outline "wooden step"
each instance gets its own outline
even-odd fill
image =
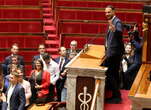
[[[54,24],[54,20],[49,18],[50,19],[47,18],[45,18],[43,19],[44,25],[50,25]]]
[[[49,52],[58,52],[58,48],[47,48],[46,51]]]
[[[43,13],[51,13],[52,11],[51,7],[47,7],[49,8],[45,8],[41,9],[43,10]]]
[[[45,40],[45,44],[50,45],[59,45],[60,41],[59,43],[59,40]]]
[[[49,3],[41,3],[43,7],[47,7],[47,8],[51,6],[51,4]]]
[[[49,32],[56,31],[56,27],[54,26],[44,26],[44,30],[47,32]]]
[[[48,13],[44,13],[43,16],[45,18],[52,18],[53,16],[53,14],[51,13],[46,14]]]
[[[55,34],[49,34],[48,37],[50,39],[57,39],[59,37]]]

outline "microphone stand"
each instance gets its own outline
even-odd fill
[[[100,37],[98,37],[99,35],[100,34],[96,35],[97,36],[87,41],[88,42],[84,45],[83,52],[84,54],[87,50],[88,52],[89,46],[89,44],[94,43],[92,42],[98,38]]]

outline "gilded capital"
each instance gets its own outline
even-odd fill
[[[144,22],[142,23],[143,31],[142,29],[143,32],[148,30],[148,23]],[[145,20],[146,20],[146,19],[145,18]]]

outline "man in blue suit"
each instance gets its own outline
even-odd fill
[[[119,72],[120,63],[122,56],[124,52],[124,44],[122,40],[122,36],[123,32],[122,28],[122,24],[120,20],[120,19],[115,16],[115,10],[113,6],[110,5],[105,8],[105,14],[108,21],[108,29],[106,39],[105,45],[106,49],[106,55],[105,66],[109,67],[106,73],[107,78],[106,79],[106,87],[111,89],[112,93],[112,97],[107,99],[106,100],[107,103],[120,103],[122,101],[121,96],[119,85],[120,85],[119,80]]]
[[[57,91],[58,101],[61,101],[61,98],[64,99],[65,99],[66,95],[64,96],[65,95],[60,96],[62,95],[60,94],[66,94],[66,90],[65,91],[64,93],[61,93],[63,88],[64,89],[67,89],[65,88],[64,87],[64,86],[66,79],[67,72],[65,68],[65,65],[69,62],[69,58],[68,60],[66,53],[66,48],[64,47],[60,47],[59,51],[60,57],[59,57],[54,60],[57,64],[58,63],[60,71],[60,76],[57,82],[56,81],[56,85]]]
[[[19,48],[18,44],[14,43],[11,48],[11,55],[7,56],[4,61],[4,64],[2,64],[3,68],[4,76],[8,75],[10,73],[7,72],[7,68],[10,63],[11,65],[12,60],[12,56],[17,56],[18,58],[18,64],[24,66],[24,60],[23,56],[18,55],[19,49]]]
[[[46,50],[45,45],[43,44],[39,44],[38,50],[39,52],[39,54],[33,57],[32,62],[32,69],[34,66],[34,61],[38,59],[44,60],[43,59],[43,55],[45,54]]]
[[[0,98],[3,102],[2,106],[2,110],[24,110],[24,109],[26,103],[25,94],[24,88],[18,83],[18,77],[19,77],[17,72],[12,72],[9,77],[10,83],[9,88],[7,88],[6,95],[5,97],[3,93],[2,96]]]

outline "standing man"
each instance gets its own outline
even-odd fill
[[[32,69],[34,66],[34,61],[38,59],[44,60],[43,59],[43,55],[45,54],[46,50],[45,45],[43,44],[39,44],[38,48],[39,54],[33,57],[32,62]]]
[[[50,94],[49,97],[50,95],[50,100],[55,100],[55,95],[53,94],[55,94],[54,90],[55,90],[57,80],[59,79],[60,73],[59,66],[51,57],[48,53],[45,53],[43,56],[43,58],[44,70],[48,71],[50,74],[50,86],[49,90]]]
[[[77,48],[77,42],[78,41],[74,40],[72,41],[71,41],[70,45],[70,49],[67,49],[67,56],[70,60],[71,59],[78,54],[79,50]]]
[[[60,56],[57,58],[55,60],[59,66],[60,73],[59,78],[56,83],[57,92],[58,100],[59,101],[64,101],[66,98],[67,88],[64,87],[66,81],[67,75],[67,69],[65,69],[66,63],[67,65],[70,60],[67,58],[66,52],[66,48],[65,47],[61,47],[60,46],[59,51]]]
[[[106,39],[105,45],[106,49],[106,55],[105,66],[109,67],[106,73],[107,77],[106,84],[107,88],[110,88],[112,92],[112,97],[105,100],[107,104],[108,103],[120,103],[122,101],[121,96],[119,85],[120,85],[119,80],[119,72],[120,63],[122,56],[124,52],[124,44],[122,40],[122,36],[123,32],[122,28],[122,24],[119,18],[117,18],[115,14],[115,10],[113,6],[110,5],[105,8],[105,14],[108,21],[108,29]]]
[[[10,84],[8,88],[7,89],[6,94],[6,99],[4,97],[5,97],[4,95],[3,98],[1,98],[6,100],[3,100],[3,102],[4,102],[2,106],[4,108],[1,110],[24,110],[25,104],[26,104],[25,93],[24,88],[18,83],[18,79],[19,75],[17,72],[12,72],[9,77]]]

